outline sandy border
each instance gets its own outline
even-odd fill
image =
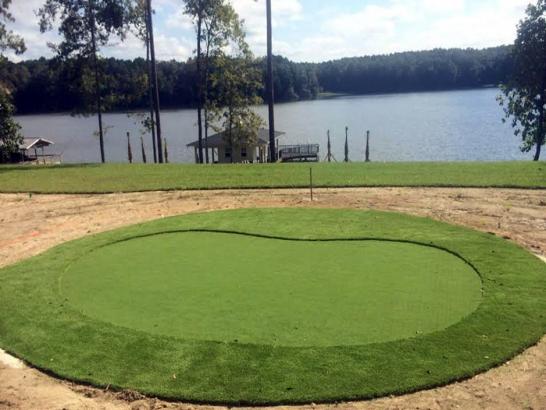
[[[0,195],[0,267],[36,254],[54,245],[90,234],[163,217],[191,212],[252,207],[300,207],[374,209],[398,211],[467,226],[499,235],[523,245],[542,259],[546,259],[546,191],[491,189],[362,188],[358,189],[321,189],[316,191],[316,202],[310,203],[307,190],[273,190],[157,192],[137,194],[87,195],[46,195],[8,194]],[[523,408],[546,409],[546,337],[541,342],[508,363],[464,382],[409,395],[372,401],[319,406],[301,406],[296,408],[400,409],[413,408],[446,409],[519,409]],[[37,408],[139,409],[166,408],[187,409],[212,407],[187,405],[182,403],[167,403],[128,392],[116,393],[90,388],[54,379],[26,366],[20,361],[0,352],[0,408],[32,409]]]

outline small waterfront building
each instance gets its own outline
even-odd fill
[[[258,132],[258,136],[255,142],[251,144],[230,144],[224,132],[219,133],[208,137],[206,141],[203,138],[203,150],[209,149],[209,158],[211,158],[213,163],[218,163],[222,164],[229,163],[264,163],[268,161],[269,155],[269,130],[261,128]],[[190,148],[194,148],[196,164],[198,161],[199,140],[186,145]],[[275,140],[286,133],[280,131],[275,133]]]
[[[22,142],[19,146],[19,150],[21,157],[21,162],[31,162],[39,164],[51,164],[60,163],[61,159],[60,155],[48,152],[47,148],[55,144],[54,142],[41,137],[39,138],[24,138]]]

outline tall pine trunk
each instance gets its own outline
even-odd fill
[[[234,155],[233,142],[232,134],[233,124],[233,114],[230,108],[228,115],[229,115],[228,128],[228,137],[229,145],[231,152],[230,159],[230,163],[234,164],[234,158],[233,160]]]
[[[156,133],[154,115],[154,101],[153,92],[154,90],[152,80],[152,68],[150,56],[150,41],[147,13],[146,9],[146,55],[147,73],[149,96],[149,111],[151,131],[152,142],[153,152],[153,160],[156,164],[158,160],[157,155],[157,148]]]
[[[545,131],[544,127],[545,117],[545,111],[544,107],[546,103],[546,72],[543,81],[540,102],[538,106],[539,112],[539,122],[536,141],[537,143],[536,151],[534,161],[539,161],[541,156],[542,145],[544,144],[545,140]]]
[[[209,80],[210,58],[210,41],[211,43],[210,34],[210,29],[207,29],[207,33],[206,52],[205,57],[204,80],[204,84],[203,101],[205,120],[205,127],[204,131],[205,137],[205,159],[207,164],[210,164],[209,155],[208,135],[209,127],[208,109],[209,99],[209,87],[210,89]]]
[[[208,134],[209,123],[208,118],[208,110],[206,106],[205,105],[204,111],[205,121],[204,134],[205,154],[205,160],[208,165],[210,162],[209,155]]]
[[[92,55],[94,72],[95,90],[96,108],[98,117],[99,131],[99,138],[101,162],[105,163],[104,134],[102,116],[102,100],[100,82],[100,76],[97,52],[96,33],[96,29],[94,5],[93,0],[89,0],[90,25],[91,37]]]
[[[202,25],[202,10],[200,10],[199,13],[197,25],[197,57],[196,61],[197,69],[198,82],[197,86],[198,90],[197,104],[198,120],[198,149],[199,163],[203,165],[203,126],[202,119],[203,97],[203,76],[201,62],[201,47]]]
[[[270,156],[270,162],[276,162],[275,132],[274,109],[274,92],[273,69],[272,42],[272,25],[271,0],[266,0],[267,16],[267,83],[268,103],[269,125],[269,134]]]
[[[147,16],[147,26],[149,35],[151,64],[152,68],[152,83],[154,88],[153,97],[155,115],[156,131],[158,162],[163,164],[163,144],[161,132],[161,124],[159,95],[156,60],[155,57],[155,48],[152,13],[151,0],[146,0]]]

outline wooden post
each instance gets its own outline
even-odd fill
[[[164,143],[163,145],[164,149],[164,161],[167,165],[169,162],[168,149],[167,142],[166,138],[163,139]]]
[[[128,150],[128,160],[131,165],[133,161],[133,160],[131,144],[130,139],[130,132],[127,132],[127,136]]]
[[[328,151],[327,158],[328,162],[330,163],[332,159],[331,148],[330,130],[328,130],[327,133],[328,140],[327,143],[327,147]]]
[[[313,177],[312,168],[310,168],[310,193],[311,201],[313,201],[314,200],[313,195]]]
[[[369,148],[370,132],[368,129],[367,134],[366,146],[365,157],[365,162],[370,162],[370,150]]]
[[[142,135],[141,134],[140,140],[141,138],[141,146],[142,160],[145,165],[147,162],[146,152],[145,150],[144,139]]]
[[[348,163],[349,161],[349,152],[348,135],[348,128],[346,125],[345,130],[346,135],[345,148],[345,157],[344,162]]]

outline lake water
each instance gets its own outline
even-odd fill
[[[322,159],[326,155],[327,129],[331,131],[333,153],[339,162],[344,158],[345,126],[349,126],[350,157],[351,161],[362,161],[364,157],[366,129],[371,131],[371,161],[446,161],[473,160],[482,161],[531,159],[531,154],[523,155],[519,149],[519,141],[509,124],[502,123],[503,112],[496,101],[499,89],[482,89],[476,90],[342,97],[330,99],[281,104],[276,106],[276,128],[287,133],[281,140],[281,144],[304,143],[320,143]],[[97,128],[97,117],[74,117],[64,114],[16,116],[26,138],[39,136],[53,140],[56,144],[54,151],[63,154],[63,162],[98,162],[100,158],[98,138],[93,135]],[[194,150],[186,148],[187,144],[197,139],[196,114],[194,110],[162,111],[163,134],[168,139],[170,162],[194,162]],[[127,162],[126,132],[130,131],[132,136],[133,156],[140,162],[139,120],[123,114],[105,114],[103,123],[109,128],[105,140],[107,162]],[[150,136],[145,136],[148,158],[152,158]],[[255,109],[263,118],[267,118],[267,108],[262,106]]]

